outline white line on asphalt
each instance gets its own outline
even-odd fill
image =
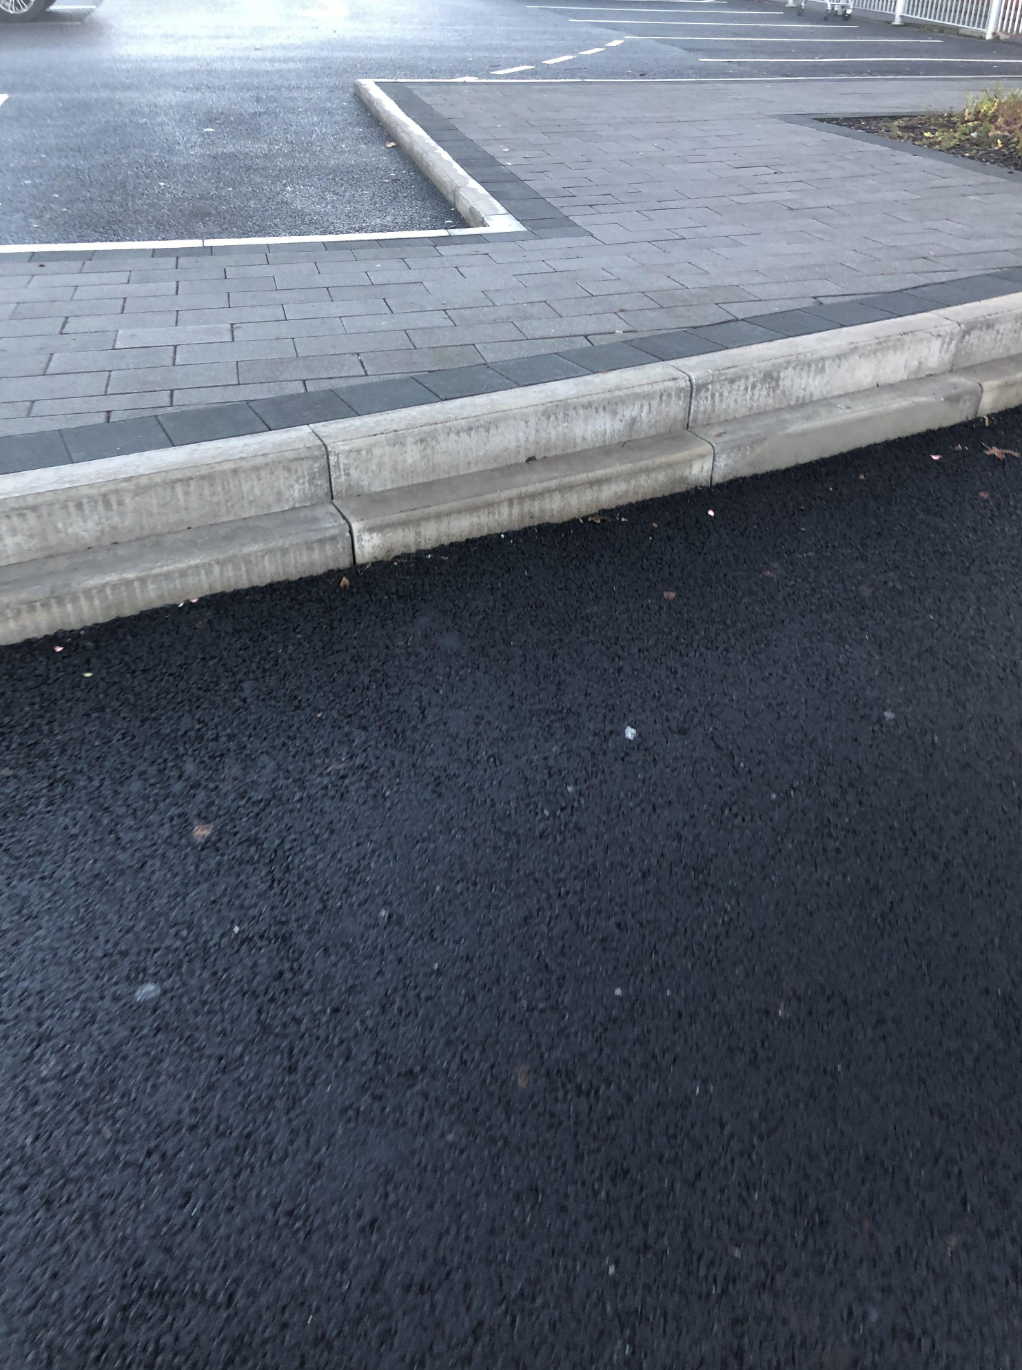
[[[840,81],[858,84],[869,82],[896,81],[963,82],[970,78],[952,73],[942,77],[937,74],[904,74],[885,76],[879,74],[800,76],[749,76],[665,78],[660,77],[641,79],[637,78],[581,77],[572,78],[542,77],[500,82],[504,84],[640,84],[646,86],[657,84],[743,84],[823,81],[831,82]],[[455,78],[424,78],[412,76],[403,79],[418,84],[456,84]],[[772,62],[821,60],[840,62],[860,59],[836,58],[832,59],[761,59]],[[728,64],[758,60],[754,59],[734,58],[730,59],[700,59]],[[860,60],[908,62],[914,59],[901,57],[888,59],[864,59]],[[986,60],[982,59],[919,59],[920,61]],[[481,83],[496,83],[484,79]]]
[[[671,21],[637,21],[633,26],[657,26],[684,27],[745,28],[752,27],[769,29],[777,26],[770,23],[743,23],[731,24],[725,21],[710,21],[706,20],[684,21]],[[614,23],[626,24],[630,21],[609,21],[599,21],[606,24]],[[587,23],[591,21],[571,19],[571,23]],[[845,25],[845,27],[858,28],[858,25]],[[811,25],[799,25],[800,29]]]
[[[10,97],[6,94],[2,94],[0,97],[0,106]]]
[[[861,57],[764,58],[754,57],[738,57],[727,59],[719,59],[700,57],[699,62],[724,64],[733,63],[816,63],[887,62],[922,62],[976,64],[1022,65],[1022,59],[939,57]]]
[[[507,75],[529,70],[535,70],[534,66],[527,65],[517,66],[511,68],[498,70],[491,73],[491,75],[498,76]]]
[[[492,235],[523,231],[520,228],[469,227],[461,229],[416,230],[375,233],[357,233],[330,235],[302,235],[270,237],[178,240],[126,241],[83,243],[82,242],[11,244],[0,244],[0,255],[30,253],[127,251],[132,250],[178,250],[212,247],[287,245],[309,243],[353,242],[437,238],[456,238],[483,234]]]
[[[634,21],[630,20],[601,20],[600,24],[614,24],[619,25],[630,24],[634,22],[635,26],[656,26],[659,22],[660,26],[681,27],[694,27],[698,26],[709,27],[750,27],[777,28],[771,23],[747,23],[731,24],[727,21],[713,21],[705,20],[683,21],[662,20],[654,21]],[[583,20],[569,19],[570,23],[591,23],[591,20]],[[857,24],[849,27],[858,28]],[[783,18],[780,14],[774,17]]]
[[[580,55],[592,55],[601,52],[606,49],[602,47],[584,50],[578,54]]]
[[[701,43],[728,42],[760,43],[764,42],[785,43],[848,43],[865,44],[888,43],[913,43],[922,44],[943,43],[942,39],[906,38],[870,38],[856,39],[840,37],[823,37],[819,38],[801,37],[734,37],[700,36],[697,41]],[[630,39],[681,39],[676,35],[629,35]]]
[[[623,44],[624,39],[617,39],[609,42],[606,46],[609,48],[618,46]]]
[[[567,55],[552,59],[545,59],[543,63],[545,65],[552,65],[574,59],[575,54]]]

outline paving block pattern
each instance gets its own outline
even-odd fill
[[[950,156],[910,156],[898,145],[848,137],[816,117],[948,106],[970,91],[962,78],[905,81],[581,83],[577,82],[385,83],[388,92],[524,223],[522,233],[350,243],[0,255],[0,473],[421,403],[864,322],[1013,291],[1022,286],[1022,184]]]

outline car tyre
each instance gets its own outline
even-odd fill
[[[0,0],[0,23],[11,23],[28,22],[39,17],[53,4],[55,0]]]

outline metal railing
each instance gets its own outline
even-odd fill
[[[1022,35],[1022,0],[854,0],[854,10],[890,17],[896,26],[911,21],[950,26],[991,39],[1000,36]]]

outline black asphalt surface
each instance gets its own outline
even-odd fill
[[[189,604],[0,651],[0,1365],[3,1370],[538,1370],[603,1367],[1013,1370],[1022,1363],[1022,954],[1019,760],[1022,411],[756,480],[349,572]]]
[[[57,6],[36,24],[0,27],[0,93],[11,97],[0,108],[0,244],[53,244],[413,230],[459,225],[450,206],[387,137],[352,92],[356,78],[490,78],[493,72],[527,65],[524,79],[732,79],[966,75],[986,85],[1022,74],[1022,44],[993,44],[876,23],[857,15],[852,25],[787,15],[773,0],[731,0],[731,4],[564,0],[548,7],[515,0],[226,0],[107,0],[98,8]],[[544,64],[570,54],[570,63]]]

